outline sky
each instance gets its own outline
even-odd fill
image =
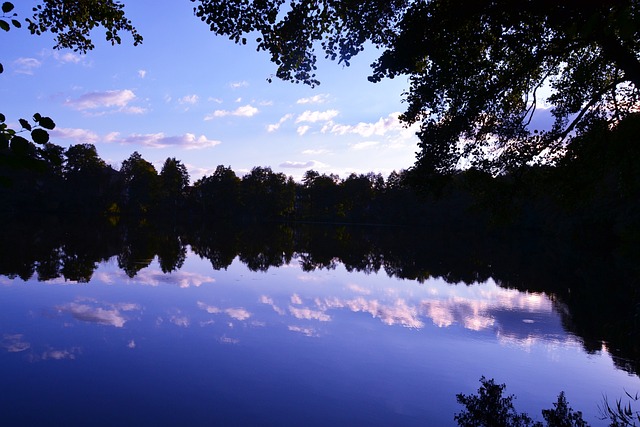
[[[366,79],[371,72],[370,65],[380,52],[368,48],[352,61],[350,67],[320,58],[317,76],[322,83],[315,88],[278,80],[266,81],[277,72],[267,53],[256,51],[255,44],[237,45],[225,38],[214,34],[193,13],[193,3],[187,0],[162,3],[152,0],[124,0],[125,12],[144,39],[143,44],[134,48],[130,34],[122,34],[123,44],[114,46],[104,41],[104,32],[100,28],[91,35],[96,48],[84,56],[69,50],[55,50],[52,33],[32,37],[25,27],[0,34],[2,46],[0,61],[6,70],[0,76],[0,110],[15,129],[19,118],[30,118],[37,112],[57,122],[50,141],[64,147],[81,143],[94,143],[100,157],[117,169],[136,150],[160,171],[165,158],[174,157],[187,166],[192,182],[213,172],[217,165],[230,166],[239,176],[257,166],[269,167],[299,181],[308,169],[345,178],[351,173],[381,172],[385,178],[391,171],[405,169],[413,165],[417,148],[416,126],[407,129],[397,118],[405,110],[401,94],[409,87],[406,77],[373,84]],[[15,0],[14,4],[21,19],[27,18],[35,0]]]

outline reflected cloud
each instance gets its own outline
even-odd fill
[[[272,298],[269,297],[265,295],[262,295],[259,299],[261,303],[269,305],[273,308],[274,311],[280,315],[284,315],[286,314],[285,310],[281,309],[280,307],[276,306]]]
[[[384,304],[375,299],[373,300],[367,300],[361,296],[357,298],[349,300],[344,300],[337,298],[326,299],[323,301],[317,300],[316,304],[325,309],[340,308],[347,308],[354,312],[363,312],[371,314],[374,318],[378,318],[384,323],[388,325],[400,325],[406,327],[419,329],[423,327],[424,323],[419,318],[419,313],[417,307],[407,304],[404,299],[398,299],[392,304]]]
[[[52,349],[45,352],[40,355],[40,360],[75,360],[77,355],[80,354],[80,349],[76,347],[69,349],[62,349],[60,350],[56,349]]]
[[[319,335],[314,328],[301,327],[299,326],[291,325],[287,327],[289,331],[297,332],[309,337],[319,337]]]
[[[234,319],[241,321],[245,320],[251,317],[252,315],[250,312],[243,308],[228,308],[224,309],[209,305],[205,304],[204,302],[198,301],[197,306],[201,309],[211,314],[218,314],[223,313]]]
[[[330,321],[332,317],[321,311],[313,310],[309,308],[300,308],[289,306],[289,310],[292,315],[298,319],[316,320],[323,321]]]
[[[135,310],[141,310],[137,304],[130,303],[108,304],[103,304],[87,299],[80,299],[75,302],[55,307],[60,313],[68,313],[77,320],[85,322],[117,327],[120,328],[124,326],[127,320],[122,313]]]
[[[23,334],[4,334],[1,344],[8,352],[13,353],[21,352],[26,350],[31,347],[30,343],[23,340]]]
[[[190,326],[190,319],[186,316],[174,315],[169,318],[170,322],[177,326],[181,327],[185,327],[185,328]]]
[[[346,288],[352,291],[352,292],[364,295],[370,295],[372,291],[368,289],[360,286],[356,284],[348,284]]]
[[[175,285],[181,288],[199,287],[204,284],[215,283],[215,278],[197,273],[180,270],[167,274],[158,269],[153,269],[147,268],[138,272],[134,278],[129,278],[123,271],[119,271],[111,273],[97,273],[96,278],[107,284],[123,283],[129,283],[146,285],[151,286],[159,286],[164,284]]]
[[[223,335],[223,336],[219,338],[219,342],[225,344],[237,344],[241,341],[238,339],[228,337],[225,335]]]

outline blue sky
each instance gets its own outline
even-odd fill
[[[318,73],[321,85],[315,88],[276,80],[266,82],[277,70],[264,52],[257,52],[251,44],[242,47],[214,34],[193,13],[193,3],[186,0],[168,3],[146,0],[124,1],[127,15],[145,39],[142,45],[135,48],[128,34],[123,34],[123,44],[113,47],[107,43],[101,30],[94,32],[95,49],[84,56],[70,51],[53,51],[53,35],[31,36],[25,27],[2,34],[2,62],[6,71],[0,75],[0,109],[17,128],[17,118],[29,118],[36,112],[54,119],[58,127],[52,133],[52,142],[62,146],[86,142],[94,144],[100,156],[116,168],[135,150],[159,169],[166,157],[175,157],[186,165],[193,181],[212,172],[218,164],[230,166],[240,175],[257,166],[269,166],[299,180],[308,168],[345,177],[350,173],[380,172],[386,177],[391,171],[411,167],[417,150],[416,128],[405,129],[396,117],[404,108],[401,94],[409,85],[404,77],[373,84],[367,81],[369,64],[378,56],[373,49],[366,50],[346,67],[330,61],[320,61]],[[21,19],[27,17],[34,1],[13,1]]]

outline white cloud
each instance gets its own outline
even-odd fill
[[[12,62],[15,68],[15,72],[20,74],[33,75],[33,70],[40,67],[43,64],[38,59],[32,58],[21,57]]]
[[[294,293],[291,297],[290,299],[292,304],[294,304],[298,305],[302,304],[302,300],[300,296],[298,294]]]
[[[181,104],[190,104],[192,105],[197,103],[199,99],[198,95],[194,94],[190,95],[185,95],[177,101]]]
[[[329,150],[323,149],[309,149],[301,151],[303,152],[301,153],[307,155],[312,155],[329,154],[330,152]]]
[[[77,110],[81,111],[109,107],[120,107],[121,109],[125,109],[131,101],[136,98],[134,92],[128,89],[123,90],[115,90],[100,92],[92,92],[81,95],[79,98],[66,100],[65,104]],[[140,110],[131,110],[134,112],[140,112]]]
[[[358,151],[363,150],[377,146],[380,144],[378,141],[363,141],[365,142],[356,143],[351,145],[351,149],[355,151]]]
[[[295,121],[297,123],[305,122],[309,122],[314,123],[320,121],[329,121],[335,117],[340,113],[336,110],[332,110],[320,111],[312,111],[308,110],[304,112],[297,117]]]
[[[231,116],[246,117],[252,117],[260,111],[258,109],[250,105],[245,105],[238,108],[232,111],[226,110],[216,110],[212,113],[206,116],[205,116],[204,120],[208,121],[219,117]]]
[[[77,143],[89,143],[93,144],[99,140],[99,136],[95,133],[89,130],[77,128],[62,128],[56,127],[55,129],[48,131],[52,138],[69,139],[73,140]]]
[[[223,100],[219,98],[214,97],[210,97],[206,99],[209,101],[214,102],[220,104],[224,101]]]
[[[293,117],[293,114],[289,113],[280,118],[280,120],[276,123],[267,125],[267,132],[271,133],[279,129],[282,124]]]
[[[141,145],[154,148],[164,148],[173,146],[181,147],[187,150],[209,148],[219,145],[222,141],[208,139],[205,135],[197,136],[191,133],[187,133],[177,136],[166,136],[163,132],[152,134],[132,134],[124,138],[118,138],[118,133],[111,133],[105,137],[105,141],[112,142],[118,142],[122,144],[128,144]]]
[[[147,112],[147,109],[142,107],[136,106],[129,106],[121,109],[119,111],[124,113],[131,114],[143,114]]]
[[[311,97],[303,98],[298,99],[296,102],[298,104],[321,104],[327,102],[329,95],[327,94],[318,94]]]
[[[234,82],[230,83],[230,87],[233,89],[236,89],[249,86],[249,83],[246,81],[237,81],[239,82]]]
[[[76,64],[81,62],[82,61],[82,57],[78,54],[71,52],[67,52],[63,53],[59,51],[55,51],[53,54],[54,59],[61,63],[72,63]]]
[[[345,125],[335,124],[329,128],[323,128],[324,132],[329,131],[334,134],[342,135],[347,134],[356,134],[365,137],[369,137],[373,135],[382,136],[391,131],[398,131],[403,129],[403,126],[399,119],[400,113],[395,112],[390,114],[385,118],[380,118],[376,123],[369,123],[361,122],[356,125]]]
[[[146,77],[147,73],[147,71],[143,69],[141,69],[137,71],[138,75],[141,79],[144,79]]]
[[[302,125],[304,126],[299,126],[296,131],[299,136],[303,136],[310,128],[310,126],[306,125]]]
[[[313,161],[301,162],[289,161],[287,161],[282,163],[278,166],[285,168],[311,168],[315,166],[317,162]]]

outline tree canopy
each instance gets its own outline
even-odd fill
[[[370,44],[382,50],[382,54],[372,65],[371,81],[400,76],[408,76],[409,86],[405,96],[409,108],[401,117],[406,123],[421,123],[417,169],[427,174],[450,172],[464,164],[497,174],[529,164],[551,162],[562,156],[574,137],[602,124],[613,125],[634,111],[639,100],[640,74],[640,6],[637,0],[604,0],[599,2],[530,0],[467,0],[454,2],[449,0],[322,0],[252,0],[193,0],[195,13],[217,34],[224,35],[238,43],[246,44],[248,36],[255,36],[258,50],[267,51],[277,67],[276,77],[316,86],[316,50],[321,50],[326,57],[348,65],[351,58]],[[553,117],[553,125],[534,129],[533,115],[546,102]]]

